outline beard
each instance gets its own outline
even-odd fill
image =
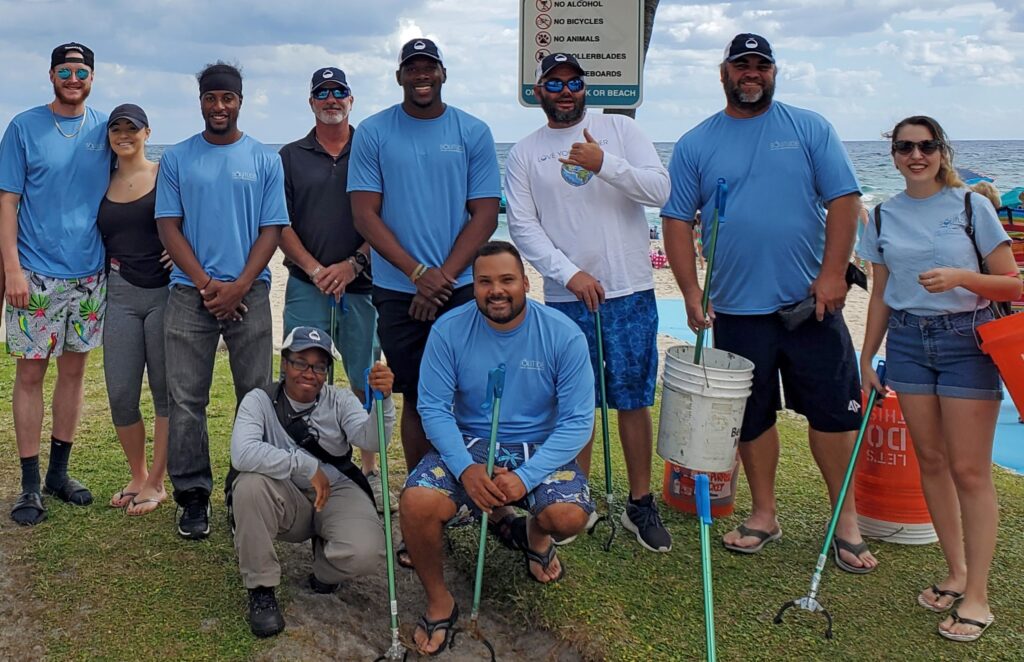
[[[77,105],[85,102],[91,91],[91,85],[84,85],[76,91],[82,95],[78,98],[73,98],[69,95],[69,91],[64,89],[60,83],[54,82],[53,87],[55,96],[60,103],[67,105]]]
[[[322,108],[316,111],[315,116],[318,121],[326,125],[335,125],[342,124],[348,118],[349,114],[343,105],[341,108],[331,109]]]
[[[515,319],[524,310],[526,303],[525,298],[517,305],[515,301],[512,297],[492,297],[485,300],[482,306],[478,301],[478,308],[483,315],[488,319],[498,324],[505,324]],[[509,311],[504,314],[496,314],[489,311],[489,304],[507,302],[509,306]]]
[[[541,107],[552,122],[563,124],[573,124],[579,121],[583,116],[585,109],[585,96],[581,96],[578,100],[574,98],[574,105],[572,111],[560,111],[557,107],[558,98],[552,98],[542,93],[539,98]]]
[[[759,91],[752,93],[743,92],[740,85],[737,85],[727,78],[722,82],[727,96],[734,106],[749,112],[758,112],[764,110],[771,104],[774,93],[774,83],[767,83]]]

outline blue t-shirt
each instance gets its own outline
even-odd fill
[[[422,360],[417,407],[427,436],[456,478],[473,462],[463,440],[463,433],[489,440],[491,424],[490,396],[487,392],[489,372],[504,362],[506,366],[505,386],[500,409],[498,442],[539,444],[527,462],[515,470],[530,492],[553,471],[574,459],[589,440],[594,422],[594,376],[586,339],[575,323],[561,313],[529,299],[523,323],[511,331],[498,332],[489,325],[473,300],[446,314],[433,325]]]
[[[382,193],[381,217],[406,252],[417,261],[429,266],[441,266],[450,253],[456,239],[468,221],[467,201],[482,198],[499,198],[501,193],[499,172],[494,142],[489,128],[482,121],[450,105],[439,118],[426,120],[410,117],[398,104],[386,109],[363,121],[354,137],[348,175],[348,190]],[[416,289],[407,276],[373,251],[373,277],[376,287],[414,294]],[[457,278],[457,287],[471,283],[471,270],[468,266]]]
[[[86,107],[85,116],[69,117],[55,116],[47,105],[21,112],[11,120],[0,143],[0,190],[21,195],[18,213],[18,251],[21,267],[44,276],[64,279],[79,278],[98,273],[103,269],[105,254],[96,218],[100,202],[108,188],[112,159],[106,134],[107,115]]]
[[[719,228],[710,295],[715,310],[733,314],[767,314],[808,297],[810,284],[819,276],[825,241],[825,203],[860,190],[850,159],[833,127],[819,114],[775,101],[765,113],[750,119],[736,119],[720,111],[682,136],[675,146],[669,167],[672,191],[661,215],[673,219],[693,222],[697,209],[701,211],[704,254],[709,249],[718,178],[723,178],[728,186],[726,214]]]
[[[232,281],[240,276],[261,228],[272,225],[287,225],[289,221],[283,183],[283,170],[279,154],[247,135],[230,145],[213,145],[200,133],[168,149],[161,159],[157,184],[156,218],[183,217],[182,231],[205,272],[217,280]],[[177,265],[171,273],[171,284],[195,285]],[[258,278],[270,284],[270,271],[266,267]]]
[[[884,293],[884,302],[892,309],[923,316],[967,312],[988,306],[989,301],[961,287],[939,293],[929,293],[918,281],[918,275],[935,268],[952,267],[979,273],[977,254],[966,231],[965,188],[946,188],[926,198],[913,198],[904,191],[884,202],[881,208],[881,238],[879,242],[873,212],[857,249],[862,258],[885,266],[889,272]],[[983,195],[971,192],[972,220],[975,234],[974,239],[982,256],[986,257],[1000,244],[1011,241],[991,204]]]

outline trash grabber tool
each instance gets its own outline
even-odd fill
[[[332,344],[336,338],[337,326],[337,310],[340,304],[340,301],[331,301],[330,324],[329,332]],[[327,383],[334,386],[334,361],[330,361],[328,368],[328,378]],[[369,413],[369,396],[364,403],[364,405]],[[366,374],[368,379],[369,370],[367,369]],[[366,381],[366,387],[368,390],[368,381]],[[330,295],[326,295],[330,298],[334,298]]]
[[[695,477],[695,490],[697,510],[700,527],[700,540],[706,638],[706,653],[708,662],[716,662],[716,648],[714,626],[713,593],[710,542],[710,527],[712,522],[710,501],[709,480],[707,475],[698,473]]]
[[[873,388],[869,395],[867,404],[842,485],[832,515],[824,542],[811,580],[808,594],[783,604],[774,619],[774,623],[780,624],[787,609],[793,607],[814,613],[822,613],[828,621],[824,637],[831,639],[833,635],[832,627],[833,621],[832,616],[817,598],[824,569],[845,498],[849,487],[863,438],[878,394]],[[876,369],[880,382],[885,385],[885,360],[880,360]]]
[[[481,517],[481,523],[474,584],[473,601],[468,633],[488,648],[491,662],[495,662],[496,654],[492,644],[488,641],[479,628],[479,611],[481,598],[486,545],[488,515],[485,511]],[[494,468],[501,400],[505,382],[506,368],[504,363],[489,372],[487,389],[491,411],[491,424],[486,469],[488,476],[492,476]],[[454,646],[457,632],[452,634],[451,646]]]
[[[709,303],[711,280],[715,256],[718,232],[720,224],[724,222],[728,187],[724,179],[720,178],[717,183],[715,198],[715,207],[711,225],[711,230],[709,239],[707,260],[702,300],[702,315],[707,319]],[[700,364],[706,328],[702,326],[698,331],[694,359],[694,364]]]
[[[390,616],[391,645],[387,651],[375,660],[375,662],[404,659],[408,652],[399,639],[399,629],[392,531],[390,507],[384,507],[384,523],[386,551],[385,555]],[[370,388],[369,381],[370,368],[364,371],[364,407],[368,413],[376,403],[376,419],[378,439],[379,461],[383,494],[389,494],[389,474],[383,408],[383,394],[378,390]]]
[[[605,492],[607,511],[603,516],[599,517],[589,532],[592,536],[598,522],[607,521],[610,529],[608,537],[603,546],[605,552],[610,551],[611,545],[616,533],[616,527],[613,506],[614,499],[612,481],[612,470],[610,444],[610,438],[607,401],[602,323],[600,308],[594,312],[597,342],[599,387],[602,417],[602,440],[604,459],[605,483]]]

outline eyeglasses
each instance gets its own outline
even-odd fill
[[[87,69],[81,68],[74,71],[74,74],[79,81],[84,81],[88,79],[91,72]],[[68,80],[72,75],[72,69],[64,67],[58,70],[56,75],[62,80]]]
[[[326,100],[329,96],[333,95],[334,98],[341,100],[349,97],[350,92],[347,88],[322,88],[312,93],[312,96],[316,99],[321,101]]]
[[[929,155],[933,154],[944,146],[943,141],[933,139],[916,142],[903,140],[898,140],[893,142],[892,147],[893,152],[903,155],[910,155],[916,147],[923,155]]]
[[[550,93],[560,93],[566,86],[571,93],[576,93],[584,89],[585,83],[581,78],[576,77],[567,81],[563,81],[559,79],[550,79],[544,82],[543,86],[546,91]]]
[[[329,370],[329,365],[322,363],[312,364],[302,359],[285,359],[294,369],[301,373],[309,369],[312,369],[313,373],[320,376],[323,376],[327,374]]]

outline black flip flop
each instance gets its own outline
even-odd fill
[[[451,613],[447,618],[435,620],[430,620],[424,614],[420,617],[417,623],[417,627],[422,628],[426,634],[429,642],[432,638],[434,633],[439,629],[443,629],[445,634],[444,639],[436,650],[426,654],[430,656],[437,656],[450,646],[455,630],[455,625],[459,616],[459,611],[457,603],[454,603]]]
[[[748,527],[743,524],[739,524],[735,529],[741,534],[741,538],[746,537],[754,537],[758,538],[759,542],[752,546],[744,547],[734,544],[722,542],[723,546],[727,549],[734,552],[745,554],[755,554],[761,551],[767,543],[777,541],[782,538],[782,533],[781,526],[775,533],[762,530],[754,529]]]
[[[868,551],[868,545],[864,542],[855,545],[838,536],[834,536],[832,543],[833,556],[835,564],[842,570],[850,573],[859,575],[868,574],[874,571],[875,567],[860,567],[854,566],[842,560],[840,554],[840,550],[845,551],[859,558],[861,554]]]
[[[928,590],[931,590],[938,600],[946,596],[953,600],[944,608],[936,607],[925,599],[923,590],[918,596],[917,601],[920,606],[935,613],[943,613],[954,607],[956,603],[964,598],[964,593],[956,591],[941,589],[937,584],[933,584]]]
[[[552,543],[544,553],[539,553],[527,548],[523,549],[526,573],[529,578],[538,583],[548,585],[559,581],[565,576],[566,568],[564,563],[560,563],[560,571],[558,575],[547,582],[543,582],[536,577],[530,570],[530,563],[534,562],[540,565],[542,570],[546,571],[557,555],[555,545]]]
[[[47,511],[43,505],[40,493],[33,491],[22,493],[16,501],[10,513],[11,519],[20,525],[27,526],[33,526],[38,524],[45,520],[47,516]],[[15,516],[23,512],[27,516],[20,518]]]
[[[395,558],[398,565],[403,568],[411,570],[415,569],[415,565],[412,561],[404,541],[398,544],[398,546],[395,552]]]
[[[70,477],[66,477],[64,482],[59,488],[53,488],[48,485],[44,485],[42,493],[52,496],[72,505],[81,506],[85,506],[90,505],[93,501],[92,493],[80,482]]]
[[[498,521],[488,521],[488,531],[504,546],[508,549],[514,551],[523,551],[521,540],[525,539],[526,532],[527,516],[517,516],[513,514],[508,514]]]

